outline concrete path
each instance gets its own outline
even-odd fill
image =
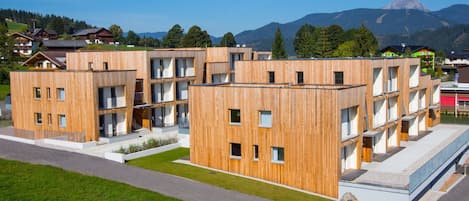
[[[447,193],[438,200],[441,201],[469,201],[469,192],[468,194],[469,186],[469,177],[467,176],[466,175],[464,179],[463,179]]]
[[[194,181],[179,177],[125,165],[99,158],[65,151],[54,150],[41,147],[8,141],[4,140],[0,140],[0,158],[15,160],[37,164],[51,165],[62,168],[66,170],[79,172],[87,175],[91,175],[132,185],[138,187],[161,193],[169,196],[184,200],[193,201],[217,201],[221,200],[228,201],[232,201],[251,200],[249,201],[266,200],[256,197],[247,195]]]

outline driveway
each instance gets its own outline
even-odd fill
[[[62,168],[66,170],[78,172],[124,183],[180,199],[191,201],[217,201],[221,200],[228,201],[237,201],[246,200],[255,201],[264,199],[217,187],[175,176],[151,171],[139,168],[113,162],[103,159],[86,155],[64,151],[54,150],[41,147],[8,141],[0,139],[0,158],[39,164],[49,165]]]

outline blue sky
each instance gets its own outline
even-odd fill
[[[357,8],[382,8],[392,0],[329,0],[325,1],[317,0],[286,0],[282,1],[266,0],[164,0],[80,0],[0,0],[0,8],[10,8],[19,9],[46,14],[62,15],[85,21],[96,26],[108,27],[112,24],[119,24],[125,31],[132,30],[139,32],[151,32],[166,31],[178,22],[186,30],[193,25],[198,25],[214,36],[220,36],[229,31],[236,34],[242,31],[257,28],[271,22],[277,22],[284,23],[292,21],[311,13],[326,12],[333,12]],[[424,5],[432,11],[447,7],[454,4],[469,4],[469,0],[420,0]]]

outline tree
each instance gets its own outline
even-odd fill
[[[281,32],[279,28],[278,27],[275,33],[275,37],[272,46],[272,59],[287,59],[288,57],[288,56],[285,49],[284,39],[283,38]]]
[[[235,47],[237,43],[234,36],[231,32],[229,32],[225,34],[224,35],[220,43],[220,46],[223,47]]]
[[[180,44],[183,37],[183,30],[180,25],[176,24],[168,31],[167,35],[163,38],[162,45],[163,47],[168,48],[175,48],[179,47]]]
[[[296,54],[297,58],[310,58],[314,56],[314,50],[316,39],[314,33],[315,27],[312,26],[308,24],[305,24],[298,30],[295,36],[294,43],[294,47]]]
[[[332,57],[333,53],[333,49],[331,41],[331,36],[330,36],[328,28],[320,28],[318,41],[317,41],[315,50],[315,54],[319,57],[325,58],[328,57]]]
[[[0,83],[3,84],[9,84],[9,72],[13,70],[17,70],[21,68],[19,64],[18,65],[19,57],[17,54],[13,52],[15,48],[15,44],[14,39],[10,36],[8,34],[8,29],[5,25],[1,24],[0,25]]]
[[[338,46],[338,48],[334,51],[333,56],[336,57],[355,57],[356,55],[356,51],[357,45],[355,41],[346,41]]]
[[[330,39],[331,48],[334,50],[338,48],[340,44],[344,43],[345,42],[344,37],[344,31],[341,26],[337,25],[332,25],[327,28],[327,29]]]
[[[140,39],[140,38],[134,31],[130,30],[127,34],[126,40],[126,44],[131,45],[137,45]]]
[[[354,39],[357,43],[357,56],[361,56],[366,57],[373,56],[378,50],[378,44],[377,40],[371,31],[369,30],[362,24],[358,30],[356,31]]]
[[[140,39],[138,43],[139,46],[148,47],[154,47],[156,48],[160,47],[160,41],[157,39],[149,37],[144,37]]]
[[[114,40],[114,42],[123,42],[123,32],[122,28],[118,25],[116,24],[114,24],[109,27],[109,31],[112,33]]]
[[[183,38],[180,45],[182,47],[208,47],[212,46],[212,43],[209,35],[206,31],[202,31],[202,29],[195,25],[190,28],[188,32]]]

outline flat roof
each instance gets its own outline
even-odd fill
[[[189,86],[216,87],[222,87],[243,88],[281,88],[302,89],[315,89],[336,90],[347,89],[351,88],[355,88],[359,87],[366,86],[365,84],[359,85],[344,85],[322,84],[302,84],[282,83],[213,83],[209,84],[199,84],[191,85]]]
[[[23,70],[11,71],[14,72],[52,72],[71,72],[69,73],[76,72],[94,72],[98,73],[103,72],[119,72],[132,71],[136,71],[136,69],[125,69],[119,70],[121,69],[109,70],[70,70],[52,69],[48,69],[42,70],[44,69],[39,69],[35,70],[36,69],[32,70]]]
[[[238,62],[243,62],[258,61],[256,62],[263,61],[325,61],[344,60],[359,60],[363,61],[370,60],[368,61],[377,60],[403,60],[407,59],[416,60],[420,58],[409,58],[389,57],[338,57],[336,58],[301,58],[285,59],[273,60],[275,59],[269,60],[245,60],[235,61]]]
[[[368,184],[403,189],[408,189],[411,181],[411,175],[425,166],[427,162],[436,157],[443,150],[449,146],[455,141],[459,140],[459,137],[465,135],[469,132],[469,126],[465,125],[441,124],[429,129],[431,133],[417,141],[401,142],[401,147],[405,147],[405,148],[382,162],[362,163],[362,169],[368,171],[351,182],[353,183]]]

